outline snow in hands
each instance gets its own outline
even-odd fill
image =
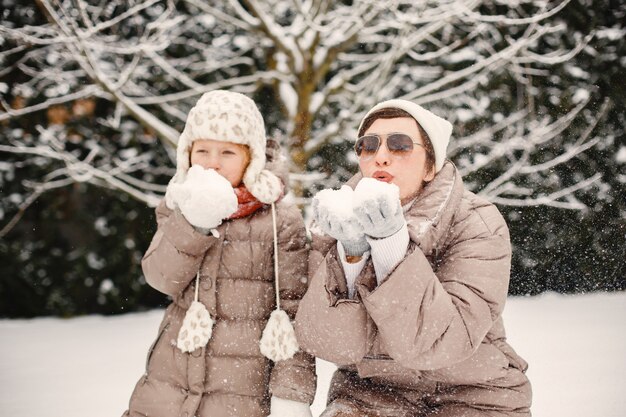
[[[342,223],[342,231],[346,240],[358,240],[363,234],[363,226],[355,214],[355,209],[376,205],[382,212],[383,217],[395,213],[400,206],[399,189],[395,184],[391,184],[371,178],[363,178],[353,191],[349,186],[345,185],[338,190],[326,189],[317,193],[312,204],[317,206],[317,212],[327,214],[332,219],[319,219],[323,220],[330,220],[334,223]]]
[[[371,200],[378,200],[381,207],[387,207],[393,210],[396,206],[400,204],[399,189],[397,185],[378,180],[374,178],[362,178],[354,189],[353,203],[354,207],[367,205]]]
[[[326,219],[315,219],[320,226],[324,222],[334,223],[342,225],[342,237],[348,241],[358,241],[363,235],[362,229],[355,216],[353,210],[353,197],[354,191],[349,186],[345,185],[338,190],[325,189],[318,192],[315,196],[312,203],[316,208],[315,212],[330,217]]]
[[[400,202],[398,186],[372,178],[363,178],[355,188],[353,200],[354,207],[353,208],[355,216],[361,225],[365,234],[375,238],[382,238],[390,236],[402,228],[406,222],[404,218]]]
[[[182,184],[173,183],[169,185],[172,196],[185,218],[193,225],[200,228],[209,229],[217,227],[223,220],[231,215],[237,210],[238,201],[230,182],[212,169],[205,169],[195,164],[188,171],[185,180]]]

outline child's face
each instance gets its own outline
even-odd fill
[[[233,143],[206,139],[194,140],[190,153],[190,165],[199,165],[206,169],[213,169],[229,181],[234,188],[240,185],[244,174],[250,160],[249,151],[247,146]]]

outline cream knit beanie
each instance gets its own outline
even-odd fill
[[[190,149],[193,142],[199,139],[207,139],[231,142],[249,146],[251,157],[250,162],[243,177],[243,183],[252,194],[260,201],[267,204],[273,203],[280,197],[282,190],[281,182],[275,175],[265,168],[266,159],[265,155],[266,141],[266,136],[263,118],[253,100],[242,94],[223,90],[215,90],[204,94],[190,111],[183,131],[179,138],[177,146],[177,171],[170,183],[184,183],[189,166]],[[166,204],[172,210],[175,205],[171,197],[166,191]]]

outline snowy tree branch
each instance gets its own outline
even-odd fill
[[[586,210],[587,206],[576,200],[573,196],[575,192],[587,188],[600,179],[603,175],[598,173],[593,176],[574,185],[549,194],[539,196],[534,198],[514,199],[497,196],[487,196],[492,203],[510,206],[522,207],[541,206],[545,206],[573,210]],[[560,199],[567,197],[569,201],[560,201]]]
[[[52,98],[41,103],[19,109],[12,109],[9,104],[3,101],[2,106],[6,112],[0,112],[0,121],[6,120],[22,116],[49,108],[49,107],[73,101],[79,99],[93,96],[98,90],[97,86],[88,86],[79,91],[59,97]]]
[[[352,136],[364,111],[383,99],[404,98],[425,105],[454,123],[456,135],[448,150],[464,176],[498,166],[493,181],[482,185],[486,197],[579,207],[571,193],[561,196],[549,192],[539,199],[531,188],[516,186],[516,180],[531,175],[541,176],[593,147],[599,139],[589,139],[600,115],[580,138],[566,139],[563,134],[587,104],[576,98],[577,106],[561,117],[537,112],[543,105],[535,99],[535,79],[551,75],[551,68],[568,62],[592,42],[589,34],[569,49],[556,41],[569,29],[559,21],[559,14],[571,1],[530,0],[509,3],[484,0],[445,0],[440,2],[382,1],[333,2],[326,0],[229,0],[225,2],[192,0],[182,2],[147,0],[128,2],[112,0],[103,8],[82,0],[37,0],[49,23],[38,26],[0,27],[0,34],[11,42],[0,58],[18,57],[0,75],[18,72],[26,79],[10,91],[14,97],[27,103],[22,107],[2,98],[0,121],[13,120],[90,96],[108,103],[107,113],[97,115],[96,122],[121,132],[125,120],[133,120],[157,135],[171,155],[188,110],[200,94],[215,89],[228,89],[254,95],[263,91],[262,101],[273,129],[286,138],[297,190],[305,189],[311,160],[329,144],[342,142]],[[124,163],[110,159],[107,166],[99,156],[79,162],[62,158],[60,148],[53,151],[47,145],[36,151],[65,165],[59,176],[121,190],[147,201],[152,193],[160,193],[164,187],[137,178],[152,168],[146,161],[134,161],[132,176]],[[540,159],[533,157],[542,146],[564,149],[552,158]],[[488,118],[494,101],[510,100],[509,107]],[[483,90],[495,79],[516,91]],[[20,149],[25,158],[33,150]],[[331,179],[347,173],[336,171]],[[264,95],[270,87],[275,95]],[[470,127],[479,122],[484,128]]]

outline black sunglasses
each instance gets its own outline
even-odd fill
[[[390,153],[394,156],[407,156],[414,148],[414,144],[423,147],[425,146],[419,142],[414,141],[410,136],[402,133],[391,133],[387,135],[386,146]],[[377,153],[382,141],[381,135],[375,134],[367,134],[357,139],[354,149],[358,157],[366,160],[371,158]]]

